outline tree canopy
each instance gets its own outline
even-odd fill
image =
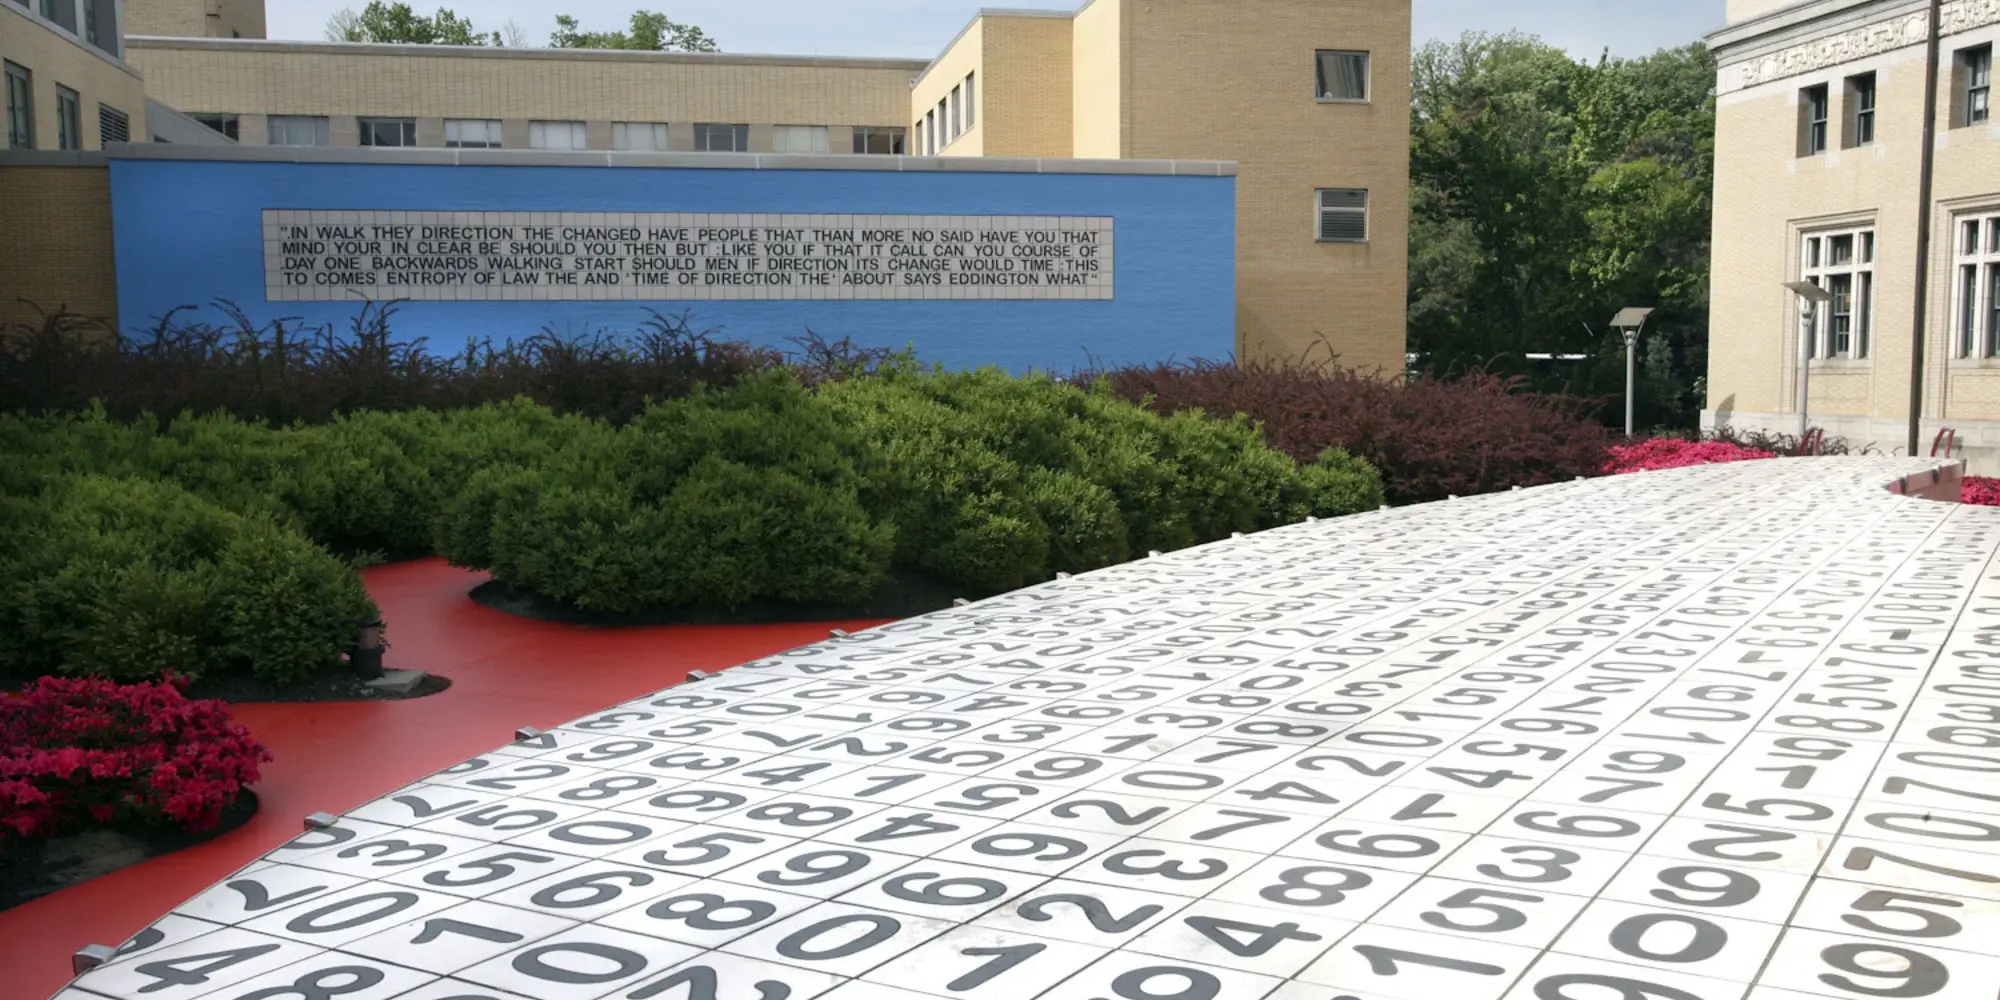
[[[1544,386],[1611,398],[1624,394],[1624,341],[1606,322],[1623,305],[1656,306],[1640,348],[1640,423],[1689,426],[1699,412],[1706,361],[1709,250],[1714,138],[1714,61],[1700,43],[1641,57],[1583,63],[1529,35],[1471,33],[1454,42],[1431,42],[1414,57],[1412,109],[1412,216],[1409,307],[1410,348],[1429,372],[1478,368],[1529,376]],[[1528,361],[1529,353],[1589,355],[1585,362],[1549,365]]]
[[[441,6],[432,16],[420,15],[404,0],[372,0],[362,9],[342,8],[330,16],[324,35],[332,41],[404,44],[483,45],[519,47],[525,44],[524,34],[510,22],[503,31],[478,31],[470,21]],[[572,15],[556,15],[557,28],[550,36],[551,47],[712,52],[718,51],[717,43],[698,26],[673,21],[663,14],[641,9],[632,13],[627,31],[583,31]]]

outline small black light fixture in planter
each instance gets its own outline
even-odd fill
[[[374,680],[383,677],[384,644],[382,640],[383,624],[379,617],[372,617],[359,623],[357,643],[349,653],[349,660],[357,675],[363,680]]]

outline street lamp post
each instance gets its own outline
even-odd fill
[[[1832,294],[1811,281],[1792,281],[1783,286],[1801,299],[1801,326],[1798,358],[1799,372],[1798,376],[1799,436],[1802,447],[1809,428],[1808,416],[1810,361],[1812,357],[1812,344],[1816,328],[1817,306],[1832,300]]]
[[[1654,309],[1650,307],[1625,307],[1613,319],[1610,324],[1623,335],[1626,351],[1625,433],[1628,438],[1634,436],[1635,394],[1635,347],[1646,320]]]

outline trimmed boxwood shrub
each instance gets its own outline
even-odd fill
[[[0,548],[0,670],[30,674],[97,675],[115,679],[144,679],[171,672],[194,678],[211,670],[244,670],[278,682],[301,679],[336,664],[358,621],[377,612],[359,581],[344,564],[286,526],[261,515],[239,515],[162,480],[64,475],[47,481],[36,495],[0,497],[0,516],[9,526]]]
[[[727,391],[698,390],[685,399],[653,405],[622,429],[579,423],[557,449],[530,461],[501,461],[470,477],[441,535],[447,557],[461,565],[490,569],[501,579],[585,608],[614,611],[683,604],[731,607],[758,598],[848,604],[879,586],[894,550],[894,525],[869,515],[859,496],[864,481],[854,462],[861,442],[820,399],[785,371],[756,376]]]

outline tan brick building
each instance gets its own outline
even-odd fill
[[[1712,315],[1706,423],[1796,431],[1800,422],[1800,360],[1805,307],[1785,283],[1808,280],[1832,295],[1831,301],[1812,310],[1805,398],[1812,426],[1889,452],[1905,448],[1917,307],[1919,219],[1928,213],[1932,229],[1926,274],[1920,452],[1928,450],[1938,429],[1952,427],[1976,471],[2000,471],[2000,121],[1991,112],[1992,53],[2000,36],[2000,0],[1949,0],[1941,17],[1932,199],[1921,205],[1920,188],[1930,3],[1921,0],[1729,0],[1727,26],[1709,39],[1719,62]]]
[[[128,59],[144,75],[147,93],[245,144],[470,146],[533,149],[727,150],[748,152],[1236,161],[1239,165],[1237,352],[1252,356],[1338,356],[1342,363],[1397,372],[1403,367],[1408,203],[1410,0],[1092,0],[1076,12],[982,11],[934,61],[283,42],[263,40],[261,0],[129,0]]]

